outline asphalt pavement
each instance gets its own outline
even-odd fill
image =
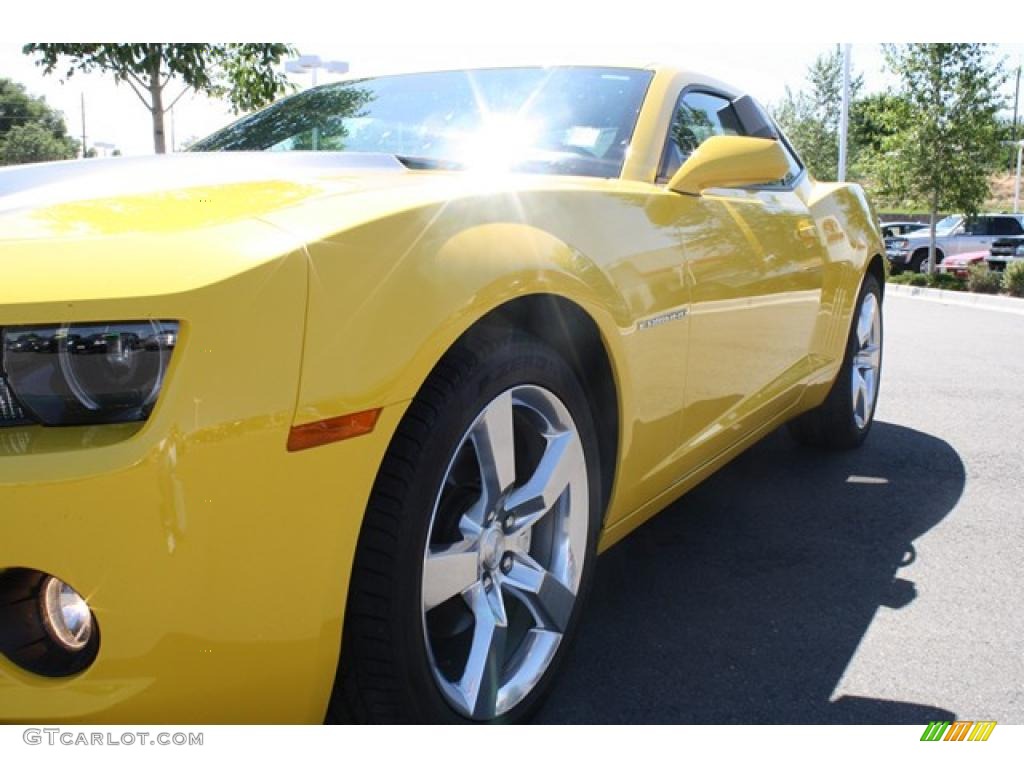
[[[861,450],[820,454],[797,446],[783,429],[769,436],[601,557],[592,598],[565,669],[536,721],[556,723],[925,723],[934,719],[996,720],[1003,724],[1024,722],[1024,316],[892,295],[886,299],[882,382],[875,426]]]

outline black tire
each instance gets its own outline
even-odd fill
[[[914,253],[906,270],[912,273],[921,273],[926,271],[926,266],[928,262],[928,248],[920,249]],[[935,261],[936,267],[941,264],[944,258],[944,254],[940,249],[936,248],[936,259]]]
[[[802,444],[814,447],[835,450],[853,449],[861,445],[870,431],[873,422],[881,375],[883,324],[881,288],[875,276],[869,273],[865,275],[853,314],[843,363],[828,395],[821,405],[796,417],[788,426],[793,437]],[[867,295],[873,295],[878,304],[879,330],[879,351],[877,381],[874,390],[869,417],[865,425],[857,426],[851,389],[854,358],[858,350],[857,325]]]
[[[561,642],[540,681],[518,705],[489,722],[521,722],[532,715],[549,689],[571,644],[591,582],[602,515],[597,439],[584,391],[571,369],[552,349],[531,335],[513,330],[489,329],[474,333],[447,353],[425,382],[403,418],[380,467],[361,528],[350,585],[339,668],[327,715],[327,722],[388,723],[472,723],[447,702],[434,678],[425,640],[421,601],[423,562],[435,501],[457,448],[480,411],[502,393],[514,387],[527,384],[543,387],[558,397],[572,416],[583,448],[589,492],[588,528],[585,558],[575,601]]]

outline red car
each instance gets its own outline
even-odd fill
[[[989,255],[989,250],[975,251],[947,256],[941,263],[937,265],[937,270],[942,273],[946,273],[954,275],[959,278],[964,279],[968,277],[969,268],[977,264],[984,264]]]

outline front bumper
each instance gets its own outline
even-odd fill
[[[950,274],[959,278],[967,278],[969,274],[970,265],[962,264],[951,264],[944,262],[940,262],[936,267],[937,272],[944,274]]]
[[[4,458],[0,487],[4,516],[0,563],[46,571],[74,585],[90,602],[102,635],[95,663],[77,676],[56,679],[32,675],[0,656],[0,722],[235,723],[322,722],[336,667],[348,576],[362,514],[379,461],[402,408],[385,408],[374,434],[290,455],[284,449],[289,422],[278,418],[248,420],[187,435],[157,436],[144,430],[115,445],[91,449],[89,429],[67,429],[65,446],[84,453],[69,462],[69,451]],[[3,444],[44,439],[36,427],[0,433]]]
[[[1002,271],[1010,264],[1017,262],[1024,261],[1024,256],[990,255],[986,260],[990,267],[997,270]]]

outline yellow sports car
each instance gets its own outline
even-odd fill
[[[302,92],[242,119],[176,156],[57,163],[0,170],[0,721],[123,722],[522,721],[541,703],[570,647],[600,553],[757,440],[786,422],[803,442],[830,448],[856,447],[870,430],[880,377],[884,249],[874,213],[857,185],[816,182],[756,100],[708,77],[664,67],[572,66],[443,71],[344,81]]]

